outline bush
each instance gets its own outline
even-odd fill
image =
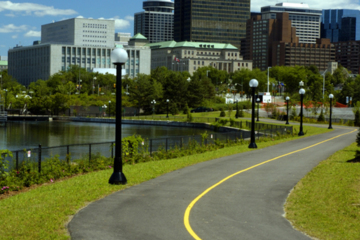
[[[356,126],[360,126],[360,112],[358,109],[355,113],[355,117],[354,124]]]
[[[317,120],[319,122],[325,122],[325,118],[323,113],[323,109],[322,108],[319,116]]]
[[[222,107],[220,110],[221,111],[220,116],[221,117],[225,117],[226,115]]]
[[[215,103],[225,104],[225,98],[224,97],[216,96],[215,97]]]

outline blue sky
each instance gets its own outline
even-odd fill
[[[86,0],[63,0],[59,1],[39,0],[15,1],[0,1],[0,56],[7,56],[7,52],[9,48],[13,48],[17,44],[27,46],[32,44],[34,40],[40,40],[40,35],[41,25],[70,18],[81,16],[85,18],[94,18],[115,19],[116,32],[128,32],[133,35],[133,22],[134,13],[143,11],[142,6],[143,0],[104,0],[100,1]],[[307,2],[302,0],[286,2],[299,2],[308,3],[311,8],[326,9],[337,8],[360,9],[359,0],[327,0]],[[251,11],[260,11],[260,6],[273,5],[280,1],[266,0],[251,0]]]

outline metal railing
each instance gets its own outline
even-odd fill
[[[9,169],[12,170],[18,170],[24,161],[33,163],[32,166],[37,169],[38,172],[41,172],[41,164],[45,160],[58,155],[60,160],[71,164],[72,160],[79,159],[84,159],[90,162],[97,153],[105,157],[109,157],[113,158],[115,153],[115,142],[111,140],[111,142],[76,144],[48,147],[42,147],[40,144],[37,148],[18,150],[12,151],[14,157],[6,157],[10,164]],[[191,136],[169,137],[165,138],[149,139],[144,140],[138,149],[139,153],[152,155],[155,152],[163,150],[168,151],[172,149],[185,149],[189,147],[190,143],[195,143],[201,145],[215,144],[217,141],[223,142],[244,140],[250,138],[250,131],[244,130],[230,132],[207,134],[207,136],[195,135]],[[266,124],[256,124],[256,135],[258,138],[266,136],[267,137],[272,137],[280,135],[284,135],[292,133],[292,127],[286,126],[287,127],[281,126]],[[125,159],[128,154],[123,152]],[[251,123],[246,122],[247,125]]]

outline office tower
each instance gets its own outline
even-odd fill
[[[148,0],[143,2],[143,6],[144,12],[135,13],[134,18],[134,34],[140,33],[147,38],[150,43],[173,40],[174,12],[173,14],[174,7],[174,3],[169,0]]]
[[[64,44],[81,46],[88,47],[114,47],[114,40],[115,24],[114,20],[93,19],[79,18],[73,18],[69,19],[60,21],[47,24],[41,26],[41,43],[60,44]]]
[[[265,70],[270,66],[293,66],[297,65],[302,66],[316,65],[321,71],[327,68],[328,62],[333,62],[335,58],[335,49],[328,39],[317,39],[316,44],[304,43],[299,43],[299,38],[296,34],[296,28],[292,26],[288,12],[276,13],[276,18],[263,20],[260,15],[250,18],[247,24],[248,25],[246,41],[247,47],[244,51],[245,60],[253,60],[253,67]]]
[[[359,74],[360,72],[360,40],[358,41],[350,41],[336,42],[334,43],[336,50],[336,61],[353,74]]]
[[[204,1],[196,0],[175,0],[174,29],[174,40],[178,42],[184,41],[203,42],[232,43],[231,44],[240,49],[241,40],[246,34],[246,22],[250,15],[250,0],[207,0],[205,5]]]
[[[342,9],[326,9],[328,10],[323,10],[323,14],[321,19],[322,23],[322,29],[321,33],[323,38],[329,38],[331,42],[348,41],[353,41],[360,40],[360,10]]]
[[[275,19],[277,13],[285,12],[289,13],[289,20],[291,20],[292,27],[296,27],[296,34],[299,38],[299,43],[316,43],[316,39],[320,37],[321,21],[322,10],[314,9],[310,9],[307,4],[299,3],[279,3],[274,6],[265,6],[261,8],[262,20]]]

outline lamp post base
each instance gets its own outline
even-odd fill
[[[253,142],[249,144],[248,148],[257,148],[257,146],[255,142]]]
[[[299,136],[303,136],[304,134],[301,130],[298,135]]]
[[[332,126],[329,126],[328,129],[333,129]]]
[[[113,172],[113,174],[111,176],[109,180],[109,184],[117,184],[115,185],[123,184],[123,185],[127,183],[127,180],[125,176],[122,172]]]

